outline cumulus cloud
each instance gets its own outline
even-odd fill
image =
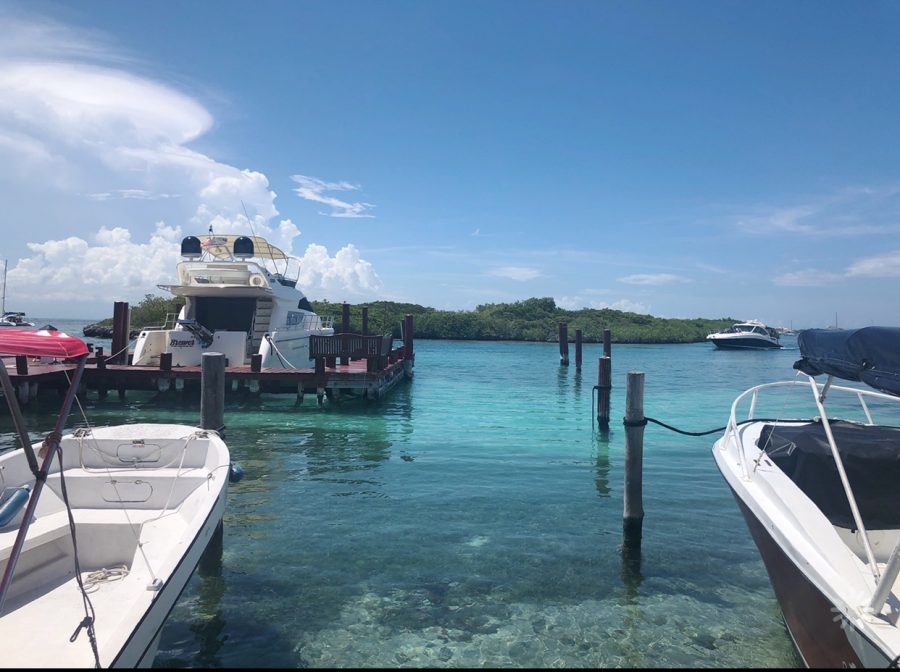
[[[666,285],[686,283],[692,282],[691,280],[674,274],[661,273],[659,274],[635,274],[618,278],[618,281],[626,284],[647,285]]]
[[[0,46],[0,192],[9,218],[23,224],[4,230],[6,254],[21,257],[9,266],[8,281],[18,300],[59,298],[68,302],[91,298],[102,301],[139,299],[173,276],[181,235],[204,233],[212,226],[217,233],[253,233],[265,237],[291,255],[300,230],[290,219],[281,217],[266,174],[223,163],[188,146],[215,127],[214,115],[194,96],[138,73],[137,61],[97,31],[84,31],[37,19],[3,16],[4,23],[14,26]],[[304,256],[307,279],[336,292],[359,292],[378,285],[378,275],[350,244],[330,257],[325,249],[311,245]],[[357,188],[344,182],[327,184],[308,177],[304,192],[331,206],[336,216],[368,216],[369,203],[348,204],[321,195],[324,190]],[[141,73],[151,69],[140,64]]]
[[[319,214],[333,217],[348,218],[371,218],[375,215],[368,214],[368,210],[375,207],[373,204],[361,202],[349,203],[334,197],[325,195],[326,192],[339,191],[358,190],[359,186],[344,182],[326,182],[314,177],[302,175],[294,175],[290,178],[300,185],[293,190],[303,199],[327,205],[331,208],[330,212],[320,212]]]
[[[500,277],[522,282],[535,279],[543,276],[543,274],[539,269],[528,267],[504,266],[487,270],[487,274],[491,276]]]

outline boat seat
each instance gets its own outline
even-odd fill
[[[66,511],[58,511],[48,515],[36,516],[30,526],[23,547],[22,552],[68,535],[69,531],[69,520]],[[9,558],[18,533],[19,525],[9,525],[0,532],[0,560],[5,566],[5,561]]]

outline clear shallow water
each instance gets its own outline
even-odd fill
[[[622,558],[623,428],[626,371],[645,372],[645,414],[691,432],[724,426],[734,397],[751,385],[794,377],[795,342],[788,336],[785,350],[774,352],[717,352],[709,344],[642,346],[613,345],[612,428],[606,437],[595,431],[592,393],[602,346],[585,345],[583,369],[559,366],[558,344],[417,341],[415,377],[378,403],[349,402],[317,409],[314,397],[298,407],[289,395],[227,400],[226,441],[246,476],[229,490],[221,554],[211,553],[190,582],[162,632],[156,667],[800,667],[754,544],[709,451],[718,434],[690,438],[649,423],[644,438],[644,526],[640,558]],[[199,422],[199,399],[133,393],[123,403],[114,396],[84,401],[91,424],[149,421]],[[47,430],[56,399],[48,397],[26,411],[27,418]],[[8,417],[0,417],[0,449],[14,442]],[[55,325],[80,336],[76,322],[59,321]]]

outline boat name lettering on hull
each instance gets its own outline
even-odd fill
[[[174,348],[185,347],[190,348],[194,347],[195,343],[194,339],[185,339],[171,338],[169,343],[169,347]]]

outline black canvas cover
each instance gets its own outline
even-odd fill
[[[878,390],[900,396],[900,328],[872,326],[853,330],[836,330],[814,329],[800,331],[798,341],[802,357],[794,364],[794,368],[813,376],[827,374],[846,380],[862,382]]]
[[[867,529],[900,529],[900,427],[870,426],[836,420],[829,423],[863,521]],[[801,425],[789,426],[765,424],[758,440],[758,445],[770,458],[819,508],[832,524],[852,529],[856,527],[822,423],[816,421]]]

